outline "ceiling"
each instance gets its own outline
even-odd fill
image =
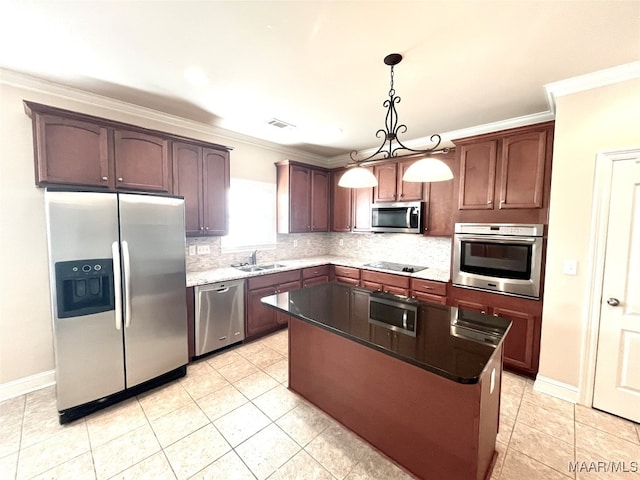
[[[384,126],[390,76],[383,59],[388,53],[401,53],[404,58],[395,68],[394,86],[402,101],[396,105],[400,122],[407,125],[404,141],[548,111],[544,84],[640,60],[640,1],[504,1],[462,0],[406,2],[334,1],[115,1],[3,0],[0,6],[0,67],[279,143],[327,157],[379,146],[375,133]],[[265,123],[274,118],[296,126],[280,129]],[[193,66],[198,74],[190,81],[184,73]]]

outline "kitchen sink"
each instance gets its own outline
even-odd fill
[[[268,270],[285,267],[285,264],[274,263],[272,264],[252,265],[248,265],[236,266],[235,268],[244,272],[255,272],[259,271]]]

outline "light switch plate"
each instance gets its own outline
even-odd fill
[[[196,255],[196,246],[194,245],[190,245],[188,248],[188,255],[191,256]]]
[[[565,259],[563,265],[563,273],[567,275],[576,275],[577,273],[577,260],[573,259]]]

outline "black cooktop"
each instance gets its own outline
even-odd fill
[[[429,268],[425,266],[421,266],[404,264],[389,262],[380,261],[369,263],[364,265],[364,267],[369,267],[392,271],[412,273],[420,271]]]

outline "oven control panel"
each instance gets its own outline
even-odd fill
[[[543,236],[544,225],[540,224],[495,224],[473,223],[455,223],[455,234],[462,234],[495,235],[518,236],[529,236],[538,237]]]

